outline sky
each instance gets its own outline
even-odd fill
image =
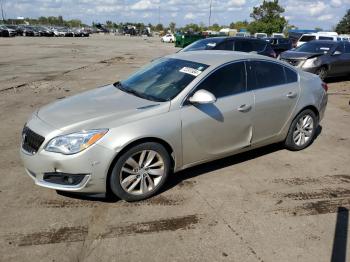
[[[179,27],[189,23],[198,23],[203,22],[206,26],[208,23],[210,0],[95,0],[0,0],[3,4],[6,18],[27,17],[35,18],[41,16],[56,16],[61,15],[66,19],[79,19],[88,24],[95,22],[99,22],[104,23],[107,19],[116,22],[139,22],[157,24],[160,20],[165,26],[174,21]],[[280,4],[287,10],[284,14],[289,23],[303,29],[312,29],[319,27],[329,31],[345,14],[346,10],[350,8],[350,0],[279,0]],[[213,0],[211,24],[216,23],[223,25],[228,25],[232,22],[243,20],[251,21],[249,15],[254,7],[262,3],[262,0]]]

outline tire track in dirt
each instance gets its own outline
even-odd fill
[[[8,91],[15,90],[15,91],[19,89],[34,86],[39,86],[43,83],[55,80],[61,77],[63,77],[69,75],[70,73],[82,70],[94,69],[95,68],[100,69],[97,67],[104,67],[109,66],[117,62],[121,62],[126,63],[136,60],[133,56],[126,57],[118,56],[108,59],[99,61],[94,63],[69,70],[60,73],[56,75],[51,75],[31,82],[18,84],[19,85],[11,86],[6,88],[0,89],[0,93],[4,93]]]
[[[195,229],[196,225],[200,222],[201,218],[198,214],[183,216],[136,223],[131,223],[121,226],[106,226],[106,231],[98,233],[95,237],[97,239],[102,239],[115,238],[123,236],[129,236],[141,234],[148,234],[181,230],[188,230]],[[88,239],[88,226],[78,226],[74,227],[61,227],[61,228],[24,234],[16,233],[5,236],[5,238],[8,242],[9,245],[22,246],[30,246],[62,243],[71,242],[80,242]]]
[[[303,191],[288,193],[280,193],[282,192],[273,193],[273,198],[279,199],[276,204],[280,206],[283,203],[292,201],[292,206],[279,207],[273,211],[287,213],[296,216],[305,216],[325,214],[338,212],[338,207],[350,208],[350,191],[349,187],[350,179],[350,174],[338,174],[336,175],[331,175],[318,178],[313,178],[307,177],[299,178],[277,179],[272,182],[277,183],[282,183],[292,187],[305,186],[321,186],[326,185],[329,187],[307,191]],[[333,188],[328,186],[339,186]]]

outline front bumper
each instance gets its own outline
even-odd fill
[[[45,139],[44,143],[42,144],[37,153],[33,154],[28,153],[21,146],[20,154],[24,167],[27,173],[34,181],[37,185],[48,188],[63,191],[90,193],[106,193],[107,176],[109,168],[115,156],[116,152],[103,146],[96,144],[81,152],[73,155],[65,155],[58,153],[49,152],[43,149],[49,139]],[[28,127],[38,134],[42,134],[47,137],[47,133],[48,126],[41,122],[39,128],[35,129],[38,125],[39,119],[35,118],[29,122]],[[70,176],[74,183],[64,183]],[[34,127],[30,125],[35,121]]]

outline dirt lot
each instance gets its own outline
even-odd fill
[[[350,205],[350,78],[330,80],[329,103],[321,132],[312,146],[301,152],[290,152],[277,146],[271,146],[190,169],[173,176],[163,193],[149,200],[132,204],[121,201],[58,194],[54,191],[37,187],[25,173],[19,158],[20,133],[27,118],[36,108],[55,100],[123,78],[140,66],[157,57],[177,51],[172,45],[161,44],[159,39],[126,38],[110,36],[93,36],[89,39],[51,38],[24,38],[0,39],[0,167],[0,261],[248,261],[330,261],[332,256],[340,262],[345,262],[345,251],[350,256],[350,240],[346,245],[348,216]]]

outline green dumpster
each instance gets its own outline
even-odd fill
[[[201,34],[177,34],[176,36],[175,47],[178,47],[183,48],[198,40],[203,39],[206,37]]]

